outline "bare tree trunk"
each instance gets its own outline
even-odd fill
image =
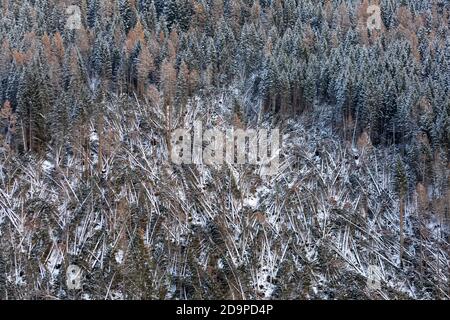
[[[80,148],[80,159],[82,159],[83,163],[82,175],[81,176],[82,179],[86,179],[88,175],[88,157],[87,153],[88,145],[89,145],[88,140],[86,137],[86,129],[84,124],[82,124],[81,127]]]
[[[403,266],[402,259],[404,248],[404,219],[405,201],[404,196],[401,196],[400,201],[400,254],[399,256],[400,260],[400,264],[401,268]]]
[[[27,139],[26,130],[24,126],[22,119],[21,121],[22,137],[24,145],[24,150],[27,150]]]
[[[420,263],[419,270],[422,277],[423,275],[423,260],[424,256],[423,245],[423,235],[424,233],[423,228],[422,215],[421,208],[418,208],[418,212],[419,230],[419,236],[420,252],[420,256],[419,263]]]
[[[28,135],[29,135],[28,139],[29,137],[29,143],[28,150],[31,151],[32,149],[33,144],[32,141],[33,137],[32,139],[32,123],[31,116],[30,114],[29,125],[29,130]]]
[[[168,154],[170,158],[172,150],[171,139],[171,121],[172,113],[171,106],[170,102],[166,104],[166,131],[166,141],[168,149]]]
[[[85,174],[85,175],[86,180],[89,176],[89,152],[90,149],[89,144],[89,136],[85,134],[84,139],[84,150]]]
[[[103,127],[104,123],[103,114],[100,114],[98,123],[98,127],[97,131],[98,135],[98,159],[97,168],[99,173],[101,173],[103,168],[103,158],[102,160],[103,154],[102,150],[103,146]]]

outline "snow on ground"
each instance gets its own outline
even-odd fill
[[[122,264],[123,263],[124,255],[124,251],[120,249],[115,253],[115,260],[118,264]]]
[[[48,160],[44,160],[41,165],[42,170],[48,174],[49,173],[55,168],[55,165],[49,161]]]

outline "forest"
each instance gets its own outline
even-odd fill
[[[450,123],[450,1],[441,0],[0,0],[0,299],[449,299]],[[190,128],[195,121],[202,121],[204,128],[279,129],[281,136],[279,167],[276,175],[262,176],[258,166],[225,162],[218,167],[195,163],[177,164],[169,161],[173,143],[171,133],[178,128]],[[76,287],[70,286],[68,270],[74,266],[79,274]],[[374,289],[369,285],[374,269],[380,285]]]

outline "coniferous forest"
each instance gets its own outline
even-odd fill
[[[0,0],[0,299],[449,299],[450,121],[450,1],[441,0]],[[193,121],[202,121],[204,129],[280,129],[279,169],[275,175],[261,175],[258,166],[225,162],[221,165],[176,164],[169,160],[174,144],[170,134],[178,128],[191,128]],[[69,270],[78,273],[73,283]]]

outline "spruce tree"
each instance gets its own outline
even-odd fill
[[[125,29],[126,34],[127,33],[134,28],[137,22],[137,18],[135,12],[131,6],[129,0],[119,0],[119,11],[122,18]]]

